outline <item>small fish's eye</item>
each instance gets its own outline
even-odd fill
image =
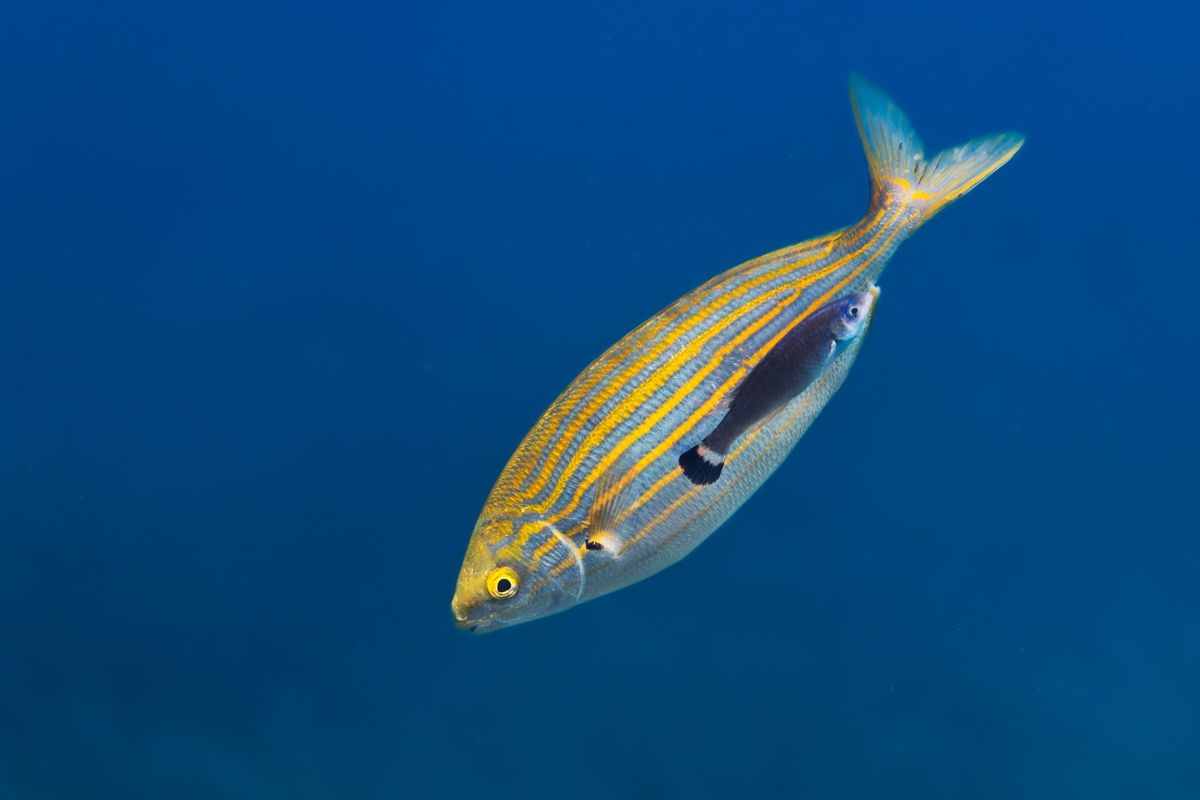
[[[487,588],[491,596],[497,599],[509,598],[516,594],[519,582],[516,572],[508,567],[502,567],[493,571],[487,578]]]
[[[855,305],[851,305],[847,310],[848,316],[853,319],[858,317],[859,313],[859,308]]]

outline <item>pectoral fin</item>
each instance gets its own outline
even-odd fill
[[[633,480],[620,483],[627,471],[624,467],[625,459],[620,459],[604,472],[597,481],[587,521],[585,546],[589,553],[602,553],[611,557],[620,557],[624,543],[618,528],[635,497]]]

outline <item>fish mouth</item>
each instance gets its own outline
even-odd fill
[[[483,623],[472,618],[468,614],[462,613],[456,608],[452,607],[452,613],[454,617],[455,626],[460,630],[474,633]]]
[[[482,634],[497,629],[500,625],[490,618],[481,619],[463,618],[455,617],[455,624],[458,629],[476,635]]]
[[[452,603],[452,612],[456,627],[460,630],[475,634],[483,633],[495,628],[499,625],[493,617],[478,618],[473,618],[469,612],[459,609],[456,603]]]

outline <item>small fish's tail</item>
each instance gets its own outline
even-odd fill
[[[724,456],[700,444],[681,454],[678,461],[685,475],[694,485],[708,485],[713,483],[720,477],[724,464]]]
[[[922,144],[904,113],[880,90],[860,75],[854,73],[850,79],[850,94],[857,124],[868,160],[872,183],[872,209],[903,201],[919,214],[914,227],[927,220],[948,204],[967,193],[1007,162],[1024,143],[1024,137],[1016,133],[1004,133],[978,138],[959,146],[942,151],[931,158],[925,157]]]

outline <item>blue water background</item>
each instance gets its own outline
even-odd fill
[[[1197,53],[1184,4],[473,3],[5,3],[0,29],[0,798],[506,798],[510,797],[1191,798],[1200,796],[1200,525],[1197,516]],[[882,85],[909,113],[931,151],[995,130],[1020,129],[1030,141],[1011,163],[903,245],[886,273],[874,328],[846,385],[784,467],[712,540],[667,573],[569,613],[480,639],[455,632],[447,609],[462,552],[487,491],[514,447],[547,404],[592,357],[675,297],[736,262],[858,220],[867,204],[866,173],[845,93],[853,68]]]

